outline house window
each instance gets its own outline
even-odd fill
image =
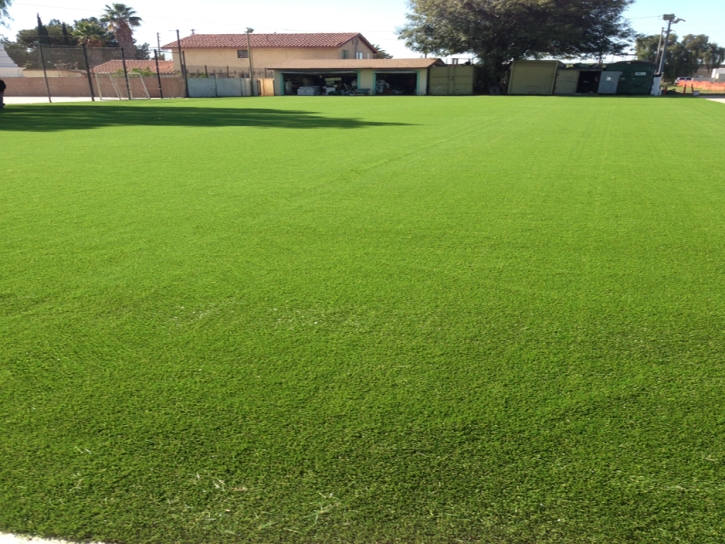
[[[249,58],[249,54],[248,50],[238,50],[237,53],[237,57],[240,58]]]
[[[349,50],[342,50],[341,53],[341,58],[344,59],[348,59],[349,57]]]
[[[364,56],[363,52],[356,52],[356,59],[363,59],[364,57]]]

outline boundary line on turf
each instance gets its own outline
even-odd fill
[[[53,539],[46,539],[37,537],[7,533],[0,533],[0,544],[76,544],[76,542],[72,541]],[[102,543],[95,543],[84,541],[84,544],[104,544]]]

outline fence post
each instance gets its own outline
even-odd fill
[[[127,90],[128,96],[128,98],[129,102],[132,98],[131,97],[131,92],[130,83],[127,70],[125,54],[123,48],[121,48],[122,59],[122,63],[123,67]]]
[[[86,68],[87,77],[90,91],[91,98],[94,103],[95,99],[91,76],[86,46],[85,42],[82,47]]]
[[[159,66],[158,55],[158,50],[154,49],[154,56],[156,68],[157,78],[158,83],[159,95],[160,99],[163,99],[163,93],[162,84]]]
[[[43,50],[43,45],[37,41],[40,52],[41,61],[43,69],[44,76],[49,103],[52,103],[51,92],[49,86],[44,55]]]

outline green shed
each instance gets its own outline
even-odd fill
[[[622,95],[649,95],[651,91],[655,69],[655,64],[647,61],[623,61],[606,65],[606,71],[619,71],[621,74],[617,88],[617,94]]]

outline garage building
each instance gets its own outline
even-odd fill
[[[440,59],[428,58],[416,59],[304,59],[285,61],[273,67],[275,95],[428,95],[429,68],[445,65]]]

